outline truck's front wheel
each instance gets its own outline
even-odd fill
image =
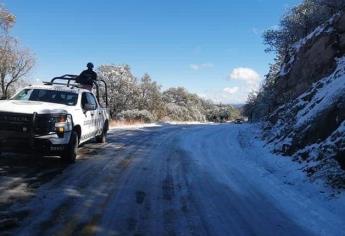
[[[72,131],[69,144],[67,146],[65,151],[63,152],[62,157],[63,160],[68,163],[74,163],[76,159],[77,155],[78,146],[79,142],[79,140],[77,132],[73,131]]]

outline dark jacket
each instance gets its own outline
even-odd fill
[[[86,69],[88,70],[84,70],[78,77],[76,81],[78,83],[86,85],[93,85],[93,81],[96,81],[97,79],[97,73],[92,70]]]

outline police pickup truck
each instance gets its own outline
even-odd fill
[[[95,138],[98,143],[105,142],[106,136],[109,126],[109,116],[106,109],[107,103],[105,107],[101,105],[99,96],[100,90],[105,91],[106,96],[102,96],[107,102],[107,93],[106,84],[103,80],[95,82],[95,87],[97,92],[96,96],[88,90],[82,88],[75,82],[76,76],[70,75],[55,78],[50,82],[46,82],[38,86],[29,86],[20,91],[10,99],[0,101],[0,152],[21,152],[38,154],[48,156],[61,156],[63,160],[70,163],[75,161],[79,145]],[[105,87],[99,86],[102,81]]]

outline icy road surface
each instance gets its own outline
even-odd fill
[[[0,219],[3,233],[10,233],[14,235],[280,235],[345,235],[345,224],[344,197],[340,195],[333,196],[329,190],[316,183],[310,183],[301,171],[299,166],[288,158],[271,155],[255,138],[255,128],[245,124],[241,125],[229,124],[211,125],[164,125],[160,127],[149,127],[126,130],[115,129],[110,132],[107,144],[101,145],[90,143],[81,148],[80,158],[76,164],[67,167],[60,164],[59,160],[48,158],[24,164],[16,157],[6,156],[1,158],[0,165]]]

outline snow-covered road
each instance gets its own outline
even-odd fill
[[[319,184],[310,182],[299,169],[299,165],[284,157],[274,156],[262,147],[262,143],[254,139],[256,129],[250,125],[220,124],[206,125],[167,125],[126,130],[115,129],[110,132],[107,144],[102,146],[95,144],[87,144],[81,149],[82,155],[76,164],[58,169],[51,179],[29,193],[23,201],[18,200],[8,207],[1,209],[13,217],[20,216],[20,224],[10,230],[15,235],[345,235],[345,218],[344,195],[331,196],[329,190]],[[1,176],[0,187],[5,190],[0,193],[0,202],[10,195],[8,186],[15,177]],[[16,176],[17,182],[22,178]],[[0,170],[4,167],[0,162]]]

